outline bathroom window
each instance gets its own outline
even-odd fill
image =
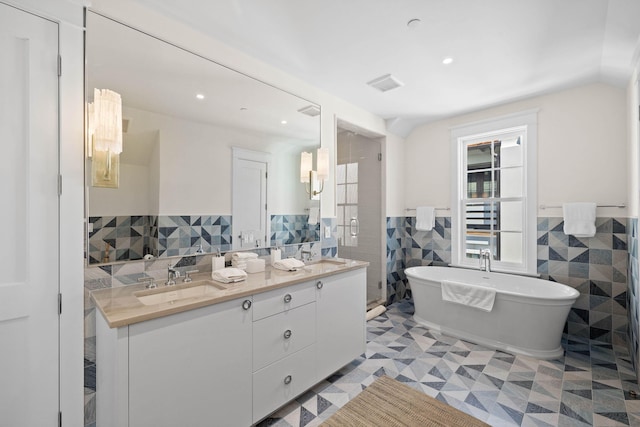
[[[481,250],[489,249],[492,255],[492,268],[496,270],[536,274],[536,203],[535,174],[536,168],[535,155],[537,114],[533,111],[454,128],[451,132],[455,175],[454,179],[452,207],[452,264],[478,268]]]
[[[338,238],[338,245],[343,246],[358,246],[357,230],[358,226],[358,163],[348,163],[346,164],[338,164],[336,172],[337,180],[337,194],[336,192],[337,206]]]

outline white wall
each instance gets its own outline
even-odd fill
[[[407,215],[404,207],[416,207],[405,205],[405,170],[404,139],[388,133],[384,145],[384,155],[383,160],[384,164],[383,173],[383,177],[386,182],[386,217],[403,217]]]
[[[303,150],[309,151],[309,147],[276,140],[259,135],[173,117],[125,106],[122,115],[130,120],[127,140],[136,135],[157,135],[158,139],[150,156],[149,166],[126,163],[123,152],[120,167],[120,187],[116,189],[89,187],[89,216],[158,214],[163,215],[231,215],[232,146],[271,153],[272,157],[270,181],[274,183],[269,196],[270,212],[284,214],[304,214],[309,203],[304,187],[299,181],[299,170],[300,154]],[[125,144],[126,152],[128,140]]]
[[[257,60],[178,22],[126,0],[94,0],[92,4],[92,8],[118,20],[178,45],[189,49],[215,61],[318,104],[322,106],[321,127],[321,145],[329,149],[331,162],[335,165],[335,116],[363,128],[384,135],[386,131],[384,120],[358,107],[352,105],[341,99],[320,90],[271,66]],[[334,183],[329,182],[322,194],[322,217],[335,217]],[[334,169],[332,165],[331,175]]]
[[[88,186],[88,197],[90,201],[88,212],[88,216],[118,216],[141,215],[150,215],[154,213],[151,209],[149,194],[150,194],[149,183],[149,167],[141,165],[134,165],[122,163],[119,166],[119,188],[105,188]]]
[[[554,205],[576,201],[592,201],[602,204],[627,203],[627,120],[626,99],[624,90],[604,84],[596,83],[508,104],[424,125],[415,129],[405,140],[404,162],[405,166],[405,202],[407,207],[414,207],[418,205],[451,206],[450,159],[450,131],[451,127],[539,107],[538,118],[538,204]],[[610,208],[599,208],[598,216],[627,216],[627,209]],[[538,216],[562,216],[561,209],[538,210]]]

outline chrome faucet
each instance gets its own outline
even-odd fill
[[[171,286],[176,284],[175,279],[180,277],[180,272],[173,266],[172,266],[170,262],[168,265],[168,269],[167,280],[165,283],[166,286]]]
[[[490,250],[491,249],[483,249],[480,254],[480,269],[487,272],[491,272],[491,264],[492,254]]]

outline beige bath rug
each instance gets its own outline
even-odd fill
[[[382,376],[364,390],[357,396],[346,404],[320,426],[325,427],[434,427],[438,426],[447,427],[485,427],[489,425],[475,418],[389,377]]]

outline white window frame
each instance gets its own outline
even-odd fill
[[[538,110],[534,109],[450,128],[451,142],[451,166],[452,177],[451,198],[452,265],[464,267],[479,268],[478,260],[467,258],[464,252],[466,247],[463,240],[466,238],[464,217],[463,201],[466,197],[466,188],[463,188],[466,173],[463,149],[466,145],[464,141],[485,135],[490,136],[519,128],[524,128],[525,138],[524,142],[523,175],[524,180],[523,209],[523,260],[521,264],[492,261],[492,270],[524,274],[537,275],[537,114]]]

